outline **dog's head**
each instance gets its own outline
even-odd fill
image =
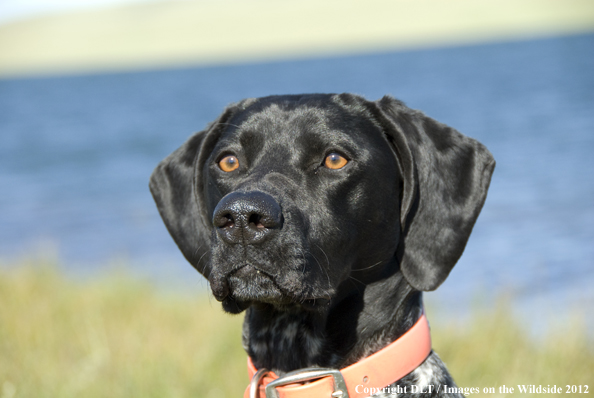
[[[214,295],[228,312],[240,312],[254,302],[311,307],[322,305],[333,298],[341,285],[351,277],[363,283],[381,278],[387,267],[398,269],[413,288],[424,291],[436,289],[445,279],[461,255],[484,202],[495,162],[489,151],[479,143],[389,97],[373,102],[352,94],[330,95],[315,94],[248,99],[230,106],[203,131],[196,134],[158,165],[151,178],[150,188],[167,228],[187,260],[209,280]]]

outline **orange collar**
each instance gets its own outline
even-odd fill
[[[381,350],[341,370],[313,368],[302,369],[288,374],[281,378],[272,372],[262,369],[258,372],[248,356],[248,373],[252,382],[245,391],[244,398],[300,398],[335,397],[364,398],[380,391],[408,374],[415,369],[427,358],[431,351],[431,342],[429,326],[426,317],[423,313],[414,326],[399,338]],[[317,379],[316,381],[305,384],[298,381]],[[347,390],[348,396],[343,390]],[[268,390],[268,396],[264,390]]]

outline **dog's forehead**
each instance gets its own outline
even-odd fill
[[[256,104],[237,114],[229,121],[229,125],[222,137],[223,141],[232,141],[238,142],[243,146],[259,141],[273,142],[300,147],[306,146],[310,148],[319,146],[321,148],[331,145],[354,147],[363,144],[363,140],[368,140],[370,134],[375,133],[379,130],[373,120],[364,115],[351,112],[329,101],[312,103],[270,103],[264,106]]]
[[[277,138],[284,135],[289,136],[294,136],[300,133],[321,133],[329,130],[329,119],[328,111],[317,107],[305,106],[286,108],[273,103],[262,109],[253,110],[248,109],[240,113],[237,117],[241,123],[233,123],[238,134],[250,134],[271,135]]]

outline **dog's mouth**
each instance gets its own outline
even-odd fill
[[[307,309],[314,310],[327,305],[329,302],[329,298],[323,297],[317,298],[301,297],[295,294],[288,292],[276,283],[274,277],[266,272],[261,270],[257,267],[250,264],[246,264],[234,270],[226,276],[210,278],[211,289],[215,298],[222,303],[225,310],[232,313],[237,313],[242,311],[249,307],[252,303],[259,303],[270,304],[280,308],[299,306]]]
[[[227,278],[229,289],[234,298],[244,301],[258,301],[274,303],[282,303],[288,300],[282,290],[274,281],[273,277],[265,272],[250,264],[247,264],[231,273]]]

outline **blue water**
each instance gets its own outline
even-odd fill
[[[468,307],[477,298],[487,302],[498,295],[509,292],[521,316],[584,310],[590,317],[594,297],[594,192],[594,34],[535,40],[423,50],[242,65],[111,74],[0,80],[0,259],[12,259],[53,248],[67,268],[73,272],[94,271],[117,259],[127,262],[134,271],[165,284],[183,283],[205,287],[200,276],[187,265],[165,230],[146,186],[155,164],[217,116],[226,104],[246,97],[305,92],[354,92],[375,100],[387,93],[485,143],[498,161],[488,198],[464,255],[444,285],[428,297],[449,309]]]

